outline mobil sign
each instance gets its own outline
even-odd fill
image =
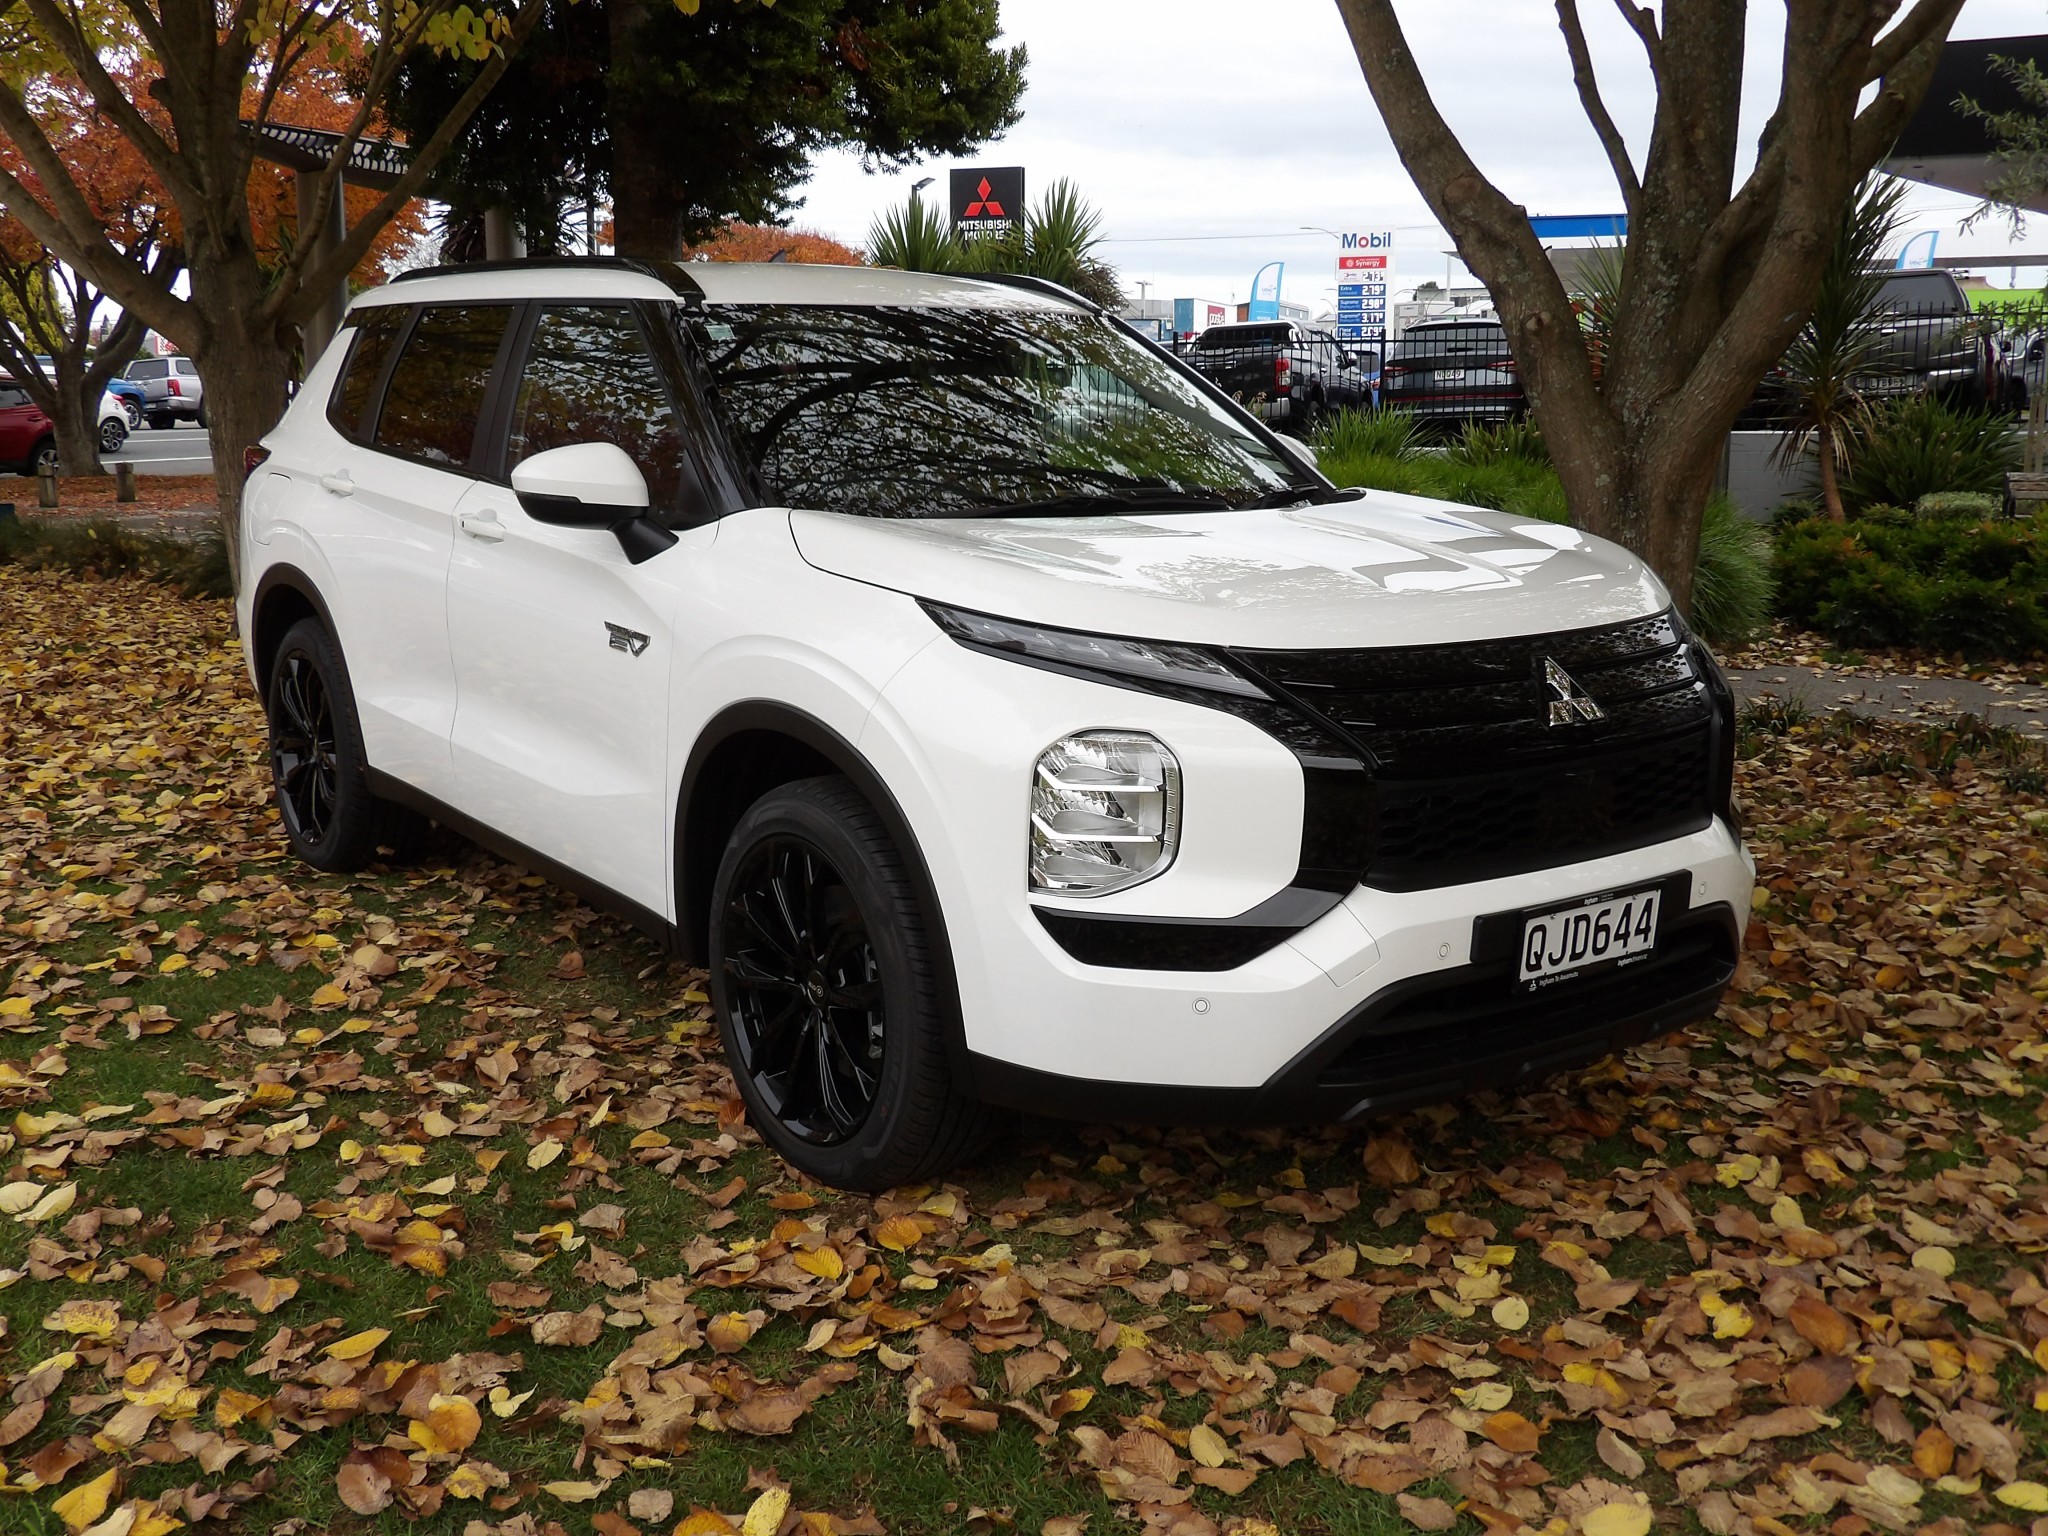
[[[1337,282],[1336,331],[1344,339],[1367,339],[1382,336],[1386,330],[1389,280],[1392,274],[1396,233],[1391,228],[1339,231],[1335,273]]]

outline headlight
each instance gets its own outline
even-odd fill
[[[1090,897],[1125,888],[1163,872],[1172,862],[1178,841],[1180,788],[1178,764],[1170,751],[1153,736],[1135,732],[1098,730],[1074,734],[1055,743],[1040,756],[1035,768],[1031,808],[1030,888],[1035,892]]]
[[[1256,698],[1267,698],[1265,690],[1197,646],[1099,635],[1047,627],[950,608],[929,602],[922,604],[936,623],[959,644],[1017,660],[1042,663],[1064,670],[1094,674],[1106,681],[1123,680],[1152,687],[1175,686]]]

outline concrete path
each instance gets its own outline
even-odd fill
[[[1966,712],[1998,724],[2012,727],[2048,743],[2048,687],[2023,684],[1982,683],[1960,678],[1906,677],[1868,678],[1825,669],[1797,666],[1780,666],[1728,671],[1728,676],[1739,701],[1767,696],[1804,702],[1814,713],[1823,715],[1844,709],[1860,714],[1915,723],[1940,723]]]

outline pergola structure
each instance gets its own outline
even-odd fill
[[[2048,35],[2028,35],[2003,38],[1951,41],[1946,45],[1921,106],[1901,134],[1882,169],[1893,176],[1955,191],[1980,200],[1988,196],[1988,183],[1997,176],[1996,146],[1983,121],[1965,112],[1958,103],[1966,98],[1995,114],[2025,107],[2017,91],[1996,66],[1998,58],[2029,59],[2048,72]],[[2029,211],[2048,213],[2048,197],[2028,200]]]
[[[315,223],[313,215],[320,176],[343,141],[341,133],[269,122],[257,124],[244,121],[243,128],[257,140],[256,155],[293,171],[300,236],[315,242],[309,263],[317,263],[339,246],[346,233],[345,189],[348,184],[388,192],[409,168],[406,147],[384,140],[357,139],[351,144],[324,218]],[[334,286],[302,328],[303,352],[310,362],[337,330],[348,301],[346,277],[337,277]]]

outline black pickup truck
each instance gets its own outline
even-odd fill
[[[1870,316],[1877,335],[1866,372],[1854,382],[1864,398],[1877,401],[1928,392],[1952,403],[1974,408],[1995,408],[2008,403],[1993,336],[1997,323],[1973,312],[1956,278],[1944,269],[1916,269],[1887,273]],[[1787,372],[1781,365],[1767,374],[1741,424],[1769,426],[1783,419],[1789,408]]]
[[[1185,361],[1269,424],[1305,438],[1332,411],[1370,407],[1373,375],[1379,370],[1377,353],[1344,343],[1325,330],[1284,320],[1236,323],[1209,327],[1181,355]]]

